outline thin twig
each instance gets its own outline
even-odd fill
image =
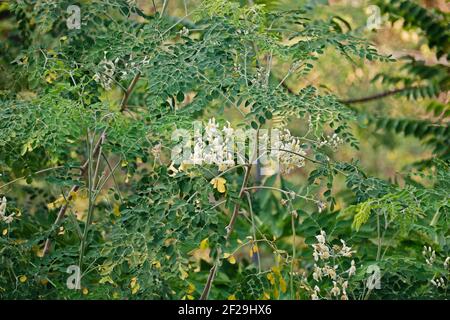
[[[127,108],[127,104],[130,96],[142,73],[138,72],[133,79],[128,88],[127,91],[126,91],[121,103],[120,110],[122,112],[126,110]]]
[[[398,93],[411,89],[413,89],[409,87],[399,89],[395,89],[380,93],[365,97],[352,99],[344,100],[340,100],[341,103],[346,104],[350,104],[367,102],[369,101],[381,99],[388,96],[397,94]]]
[[[225,238],[227,241],[232,232],[239,212],[240,206],[240,201],[243,197],[249,179],[251,168],[250,164],[246,169],[246,171],[242,185],[239,194],[238,201],[235,205],[229,224],[226,228],[227,232]],[[201,295],[200,300],[208,300],[209,293],[217,271],[218,265],[220,261],[219,255],[210,271],[205,287]]]

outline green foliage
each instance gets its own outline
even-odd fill
[[[0,68],[7,71],[8,80],[0,80],[0,191],[2,195],[0,211],[0,298],[64,299],[85,298],[112,299],[197,299],[201,297],[251,299],[310,299],[315,289],[311,275],[315,262],[313,248],[315,237],[325,230],[335,256],[345,248],[345,240],[354,249],[338,267],[347,270],[352,259],[357,261],[358,275],[345,277],[350,283],[343,297],[360,298],[365,290],[364,272],[373,260],[383,268],[387,285],[409,297],[446,297],[446,289],[433,287],[425,264],[415,265],[423,245],[434,246],[441,265],[448,255],[449,163],[437,160],[421,171],[419,180],[410,172],[402,185],[366,175],[356,161],[346,163],[335,154],[340,144],[359,146],[352,129],[357,114],[331,93],[309,84],[294,92],[285,89],[285,79],[306,77],[330,49],[339,53],[343,59],[389,63],[392,59],[381,54],[338,16],[314,20],[314,5],[287,11],[271,1],[256,1],[256,5],[220,0],[198,2],[181,20],[160,8],[139,8],[130,1],[92,1],[80,1],[82,16],[80,29],[68,30],[65,24],[70,1],[20,1],[0,6],[11,25],[0,47]],[[306,122],[308,127],[297,129],[301,160],[305,162],[290,175],[282,172],[261,179],[260,164],[233,165],[225,171],[210,164],[192,166],[173,164],[170,152],[177,143],[171,136],[176,129],[190,129],[195,120],[205,121],[213,116],[243,129],[284,128]],[[436,156],[447,159],[449,128],[418,120],[372,119],[379,128],[416,136],[435,146]],[[406,87],[430,76],[421,89],[410,89],[412,97],[434,96],[448,84],[448,75],[418,63],[401,70],[408,75],[400,80]],[[77,265],[82,271],[82,290],[71,290],[66,286],[68,266]],[[346,181],[345,198],[335,192],[341,178]],[[446,106],[434,104],[428,108],[436,114],[448,111]],[[329,299],[333,290],[331,278],[322,286]],[[280,80],[276,76],[282,64],[290,66]],[[306,178],[303,185],[289,178],[299,173]],[[448,278],[448,273],[439,265],[433,273]],[[385,224],[381,233],[380,220]]]

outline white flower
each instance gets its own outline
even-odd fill
[[[97,82],[106,90],[110,90],[113,83],[113,77],[115,73],[116,67],[113,61],[109,60],[106,59],[106,51],[105,54],[105,58],[99,63],[98,67],[99,71],[95,73],[94,77],[93,79]]]
[[[322,271],[320,267],[318,267],[315,263],[314,266],[313,279],[316,281],[320,281],[322,278]]]
[[[12,214],[8,216],[6,216],[7,199],[3,195],[3,197],[0,204],[0,221],[2,221],[7,224],[10,224],[13,220],[15,213]]]
[[[314,287],[314,291],[312,295],[311,294],[311,299],[314,300],[319,300],[318,292],[319,293],[320,293],[320,289],[317,285]]]
[[[350,277],[355,274],[356,270],[356,268],[354,260],[352,260],[351,263],[351,265],[348,271],[348,276]]]
[[[326,232],[322,230],[321,230],[319,235],[316,236],[317,241],[321,244],[325,244],[326,240]]]
[[[281,171],[284,173],[288,173],[292,170],[296,168],[305,167],[305,159],[306,153],[300,142],[297,138],[293,137],[288,129],[285,129],[281,134],[279,140],[274,143],[274,149],[279,150],[279,159],[281,166]]]
[[[0,216],[4,216],[6,211],[7,200],[6,197],[3,196],[0,206]]]
[[[425,258],[425,262],[429,265],[432,266],[436,258],[436,252],[430,247],[428,247],[424,246],[424,251],[423,249],[422,254]]]
[[[333,281],[333,287],[330,292],[331,292],[332,295],[337,296],[340,294],[340,290],[338,286],[337,287],[337,282],[335,281]]]
[[[316,251],[314,251],[313,254],[314,260],[317,262],[319,259],[319,253]]]
[[[314,249],[313,255],[316,261],[317,261],[316,257],[322,259],[322,260],[326,260],[330,258],[331,255],[330,254],[328,246],[324,245],[325,244],[317,243],[319,244],[314,244],[312,245]]]
[[[324,269],[325,273],[330,277],[330,279],[336,280],[336,276],[337,276],[335,269],[336,271],[337,267],[336,265],[334,268],[328,267],[330,266],[325,266]]]
[[[342,284],[342,288],[344,292],[345,292],[345,291],[348,287],[348,281],[344,281]]]
[[[342,247],[339,253],[341,255],[344,257],[351,257],[353,253],[357,252],[350,249],[352,248],[347,246],[345,241],[341,239]]]
[[[449,267],[450,263],[450,257],[447,257],[444,262],[444,267],[447,268]]]
[[[327,207],[326,203],[322,201],[318,201],[317,204],[319,214],[320,213]]]
[[[183,27],[181,31],[180,29],[180,35],[184,36],[188,36],[189,34],[189,29],[185,27]]]

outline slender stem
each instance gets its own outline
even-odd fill
[[[80,186],[77,184],[71,187],[68,195],[64,198],[66,199],[65,204],[61,207],[59,211],[56,219],[53,226],[57,226],[61,222],[65,215],[71,200],[73,199],[73,195],[79,190]],[[105,138],[105,130],[101,136],[94,148],[93,153],[94,156],[98,154],[101,146],[104,142]],[[51,245],[51,241],[48,237],[45,242],[43,251],[42,255],[43,257],[49,252]],[[88,158],[80,168],[80,175],[83,176],[86,172],[86,171],[90,162]]]
[[[88,167],[88,212],[84,229],[83,236],[80,243],[79,266],[80,271],[81,273],[84,255],[86,243],[88,227],[90,223],[90,219],[93,211],[93,189],[94,187],[92,178],[93,172],[93,164],[92,147],[91,140],[88,133],[87,139],[88,147],[88,158],[89,162]]]
[[[240,202],[238,201],[235,205],[232,216],[229,223],[227,227],[226,226],[227,234],[226,239],[228,239],[232,232],[237,218],[240,207]],[[244,178],[244,179],[238,198],[242,199],[245,190],[249,179],[251,168],[250,166],[246,168],[246,172]]]
[[[96,161],[96,165],[94,170],[93,163],[94,159],[93,154],[91,147],[92,145],[88,137],[89,156],[88,177],[89,198],[88,213],[87,217],[84,231],[80,246],[80,250],[79,267],[81,271],[85,251],[86,247],[88,231],[90,226],[92,222],[94,209],[95,201],[98,195],[98,184],[96,187],[96,181],[98,174],[99,169],[99,165],[102,153],[102,142],[100,145]],[[104,140],[104,136],[102,134],[101,140]]]
[[[395,89],[380,93],[365,97],[352,99],[345,100],[341,100],[340,102],[346,104],[350,104],[367,102],[369,101],[381,99],[385,97],[399,93],[413,88],[409,87],[404,87],[406,88]]]
[[[251,164],[246,167],[244,179],[239,193],[238,200],[235,205],[229,224],[226,228],[227,232],[225,239],[228,240],[234,228],[235,222],[237,218],[239,212],[240,206],[240,201],[243,197],[249,178],[251,170]],[[207,300],[216,274],[218,267],[219,262],[220,264],[220,252],[213,266],[210,270],[204,289],[201,295],[200,300]]]
[[[164,15],[166,12],[169,2],[169,0],[164,0],[163,6],[162,10],[161,15]]]
[[[249,208],[251,219],[252,228],[253,240],[254,243],[257,243],[256,231],[256,227],[254,219],[254,215],[252,207],[251,197],[249,192],[247,191],[245,191],[245,193],[247,197]],[[259,250],[258,245],[257,248],[258,249],[256,253],[258,265],[258,270],[260,274],[261,272],[261,264]],[[253,251],[253,246],[252,248],[252,253]]]
[[[376,260],[378,261],[380,259],[381,251],[381,244],[382,246],[381,239],[380,222],[379,214],[377,212],[377,235],[378,241],[377,239],[378,244],[377,251]]]
[[[296,238],[295,219],[294,215],[292,212],[292,208],[290,205],[291,213],[290,211],[291,219],[291,225],[293,237],[293,242],[292,249],[293,253],[291,262],[290,271],[290,284],[291,298],[293,301],[294,297],[294,286],[293,282],[294,274],[294,264],[296,256]]]
[[[0,189],[1,189],[16,182],[27,178],[33,175],[44,173],[49,171],[56,170],[62,168],[64,168],[64,166],[58,166],[56,167],[48,168],[37,171],[29,175],[20,177],[6,183],[1,186],[0,185]]]

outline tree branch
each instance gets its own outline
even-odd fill
[[[121,103],[120,110],[122,112],[126,110],[127,108],[127,104],[130,96],[142,73],[138,72],[133,79],[128,88],[127,91],[126,91]]]
[[[350,104],[367,102],[369,101],[381,99],[385,97],[399,93],[413,88],[409,87],[406,87],[399,89],[395,89],[380,93],[365,97],[352,99],[344,100],[340,100],[341,103],[346,104]]]
[[[60,209],[58,213],[57,217],[53,225],[56,226],[61,222],[64,217],[67,210],[70,202],[73,198],[73,194],[79,190],[80,186],[75,184],[71,189],[66,197],[66,201],[64,205]],[[100,152],[102,144],[104,143],[106,136],[104,131],[101,135],[95,146],[93,150],[93,158]],[[50,238],[47,238],[44,247],[42,257],[43,257],[50,251],[51,243]],[[85,174],[89,164],[89,160],[86,160],[80,168],[80,174],[83,175]]]

